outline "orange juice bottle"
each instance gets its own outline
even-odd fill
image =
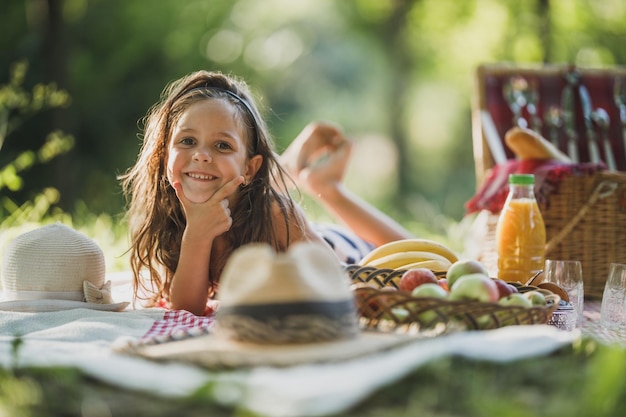
[[[546,234],[545,225],[534,194],[534,174],[510,174],[509,179],[509,193],[502,210],[496,227],[496,243],[498,259],[498,277],[507,281],[516,281],[524,283],[532,276],[543,268],[545,256]]]

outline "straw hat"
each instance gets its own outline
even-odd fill
[[[18,236],[8,245],[3,258],[1,275],[2,295],[0,302],[0,310],[9,311],[32,312],[56,311],[80,308],[108,311],[119,311],[128,307],[128,302],[114,303],[111,298],[111,281],[105,282],[105,263],[102,251],[95,242],[78,232],[60,223],[56,223],[38,228]]]
[[[195,363],[210,368],[255,366],[260,365],[283,366],[305,363],[343,360],[387,349],[412,340],[411,336],[360,330],[353,292],[350,289],[348,275],[330,251],[319,243],[301,242],[293,244],[287,253],[275,253],[270,246],[263,244],[250,244],[236,250],[227,262],[221,279],[219,295],[220,304],[214,325],[209,334],[189,337],[179,340],[141,342],[126,344],[119,350],[158,360],[178,360]]]

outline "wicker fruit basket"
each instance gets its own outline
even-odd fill
[[[540,291],[545,295],[547,302],[546,306],[538,306],[529,308],[520,306],[504,306],[500,304],[465,300],[453,300],[425,297],[413,297],[408,292],[397,290],[399,280],[405,270],[379,269],[365,266],[349,265],[347,270],[352,280],[360,316],[368,328],[388,327],[390,323],[394,327],[417,325],[421,329],[432,328],[439,324],[459,326],[469,330],[481,330],[492,329],[510,325],[535,324],[546,324],[559,305],[560,297],[548,290],[535,287],[516,285],[519,292],[534,290]]]

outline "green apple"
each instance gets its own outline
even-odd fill
[[[384,319],[391,320],[397,323],[404,323],[409,317],[410,313],[406,308],[402,307],[395,307],[391,308],[389,313],[386,312],[382,317]]]
[[[498,302],[499,305],[506,306],[521,307],[528,308],[532,307],[531,301],[521,293],[516,292],[502,298]],[[516,319],[517,314],[513,312],[505,311],[500,311],[496,313],[501,325],[504,326],[516,324],[517,320]]]
[[[513,293],[509,295],[498,300],[498,303],[504,306],[513,306],[532,307],[532,303],[530,299],[525,296],[521,293]]]
[[[480,273],[486,276],[489,276],[488,270],[483,264],[478,261],[474,260],[458,260],[451,265],[448,270],[446,274],[447,283],[449,288],[452,289],[458,279],[463,276],[476,273]]]
[[[423,297],[444,298],[448,296],[448,292],[442,287],[437,283],[425,283],[415,288],[411,293],[412,296],[417,297]]]
[[[529,291],[522,294],[526,297],[526,298],[530,300],[532,305],[535,306],[544,306],[547,304],[546,299],[544,294],[538,291],[534,290],[533,291]]]
[[[445,298],[448,296],[448,292],[437,283],[426,283],[417,287],[412,291],[411,296],[418,298]],[[429,309],[419,314],[418,317],[421,326],[430,327],[440,321],[440,318],[436,312]],[[410,307],[413,309],[419,311],[419,301],[418,301]]]
[[[499,291],[494,281],[489,277],[482,273],[474,273],[472,274],[464,275],[459,278],[450,289],[450,299],[455,300],[473,300],[481,302],[496,302],[499,298]]]

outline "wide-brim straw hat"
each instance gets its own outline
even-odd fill
[[[114,303],[111,296],[111,281],[105,282],[105,259],[102,251],[96,243],[81,233],[59,222],[41,227],[20,235],[10,242],[4,253],[1,272],[2,291],[0,297],[0,311],[37,312],[46,312],[82,308],[105,311],[122,311],[128,306],[129,302]]]
[[[284,366],[317,362],[329,362],[349,359],[388,349],[413,340],[410,335],[360,330],[354,297],[348,275],[335,256],[325,247],[317,243],[301,242],[292,245],[288,252],[276,254],[270,246],[262,244],[249,244],[236,250],[226,264],[219,287],[219,305],[214,325],[207,334],[176,340],[154,340],[123,344],[118,350],[157,360],[175,360],[189,362],[210,368],[262,366]]]

